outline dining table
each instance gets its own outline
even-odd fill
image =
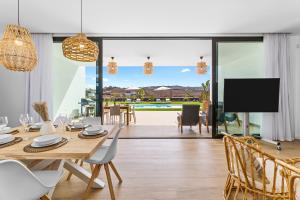
[[[25,163],[29,165],[31,170],[37,170],[44,169],[54,163],[57,165],[57,170],[61,170],[65,169],[83,181],[88,183],[91,177],[91,172],[87,170],[75,162],[75,160],[85,160],[91,157],[97,150],[106,140],[110,135],[113,135],[120,130],[119,126],[115,125],[101,125],[102,129],[107,131],[108,133],[104,136],[98,138],[90,139],[83,139],[78,136],[80,131],[75,131],[59,130],[57,129],[55,134],[57,134],[67,139],[69,141],[64,145],[55,149],[42,152],[28,153],[24,151],[24,147],[32,143],[34,138],[40,136],[40,132],[26,132],[22,127],[14,128],[19,130],[19,132],[13,136],[17,137],[21,137],[23,140],[20,142],[6,147],[0,148],[0,159],[9,159],[20,160]],[[98,178],[96,178],[92,187],[95,188],[103,188],[106,184]],[[53,192],[51,190],[51,195]]]
[[[126,110],[126,124],[128,127],[130,119],[129,117],[130,107],[129,105],[128,105],[120,105],[120,109],[122,110]],[[113,105],[109,106],[111,105],[104,106],[104,109],[107,110],[109,110],[112,106],[113,108]]]

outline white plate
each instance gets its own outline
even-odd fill
[[[62,137],[60,137],[58,138],[51,143],[45,144],[39,144],[35,142],[32,143],[31,146],[34,147],[38,148],[45,147],[59,143],[62,139]]]
[[[15,139],[14,136],[13,136],[10,134],[2,134],[4,135],[0,135],[0,144],[4,144],[12,141]]]
[[[100,131],[92,133],[90,133],[86,131],[82,131],[82,134],[85,135],[90,136],[104,134],[105,133],[104,129],[103,132],[101,129]]]
[[[12,131],[10,127],[5,127],[0,130],[0,134],[6,134],[11,132]]]
[[[102,128],[100,127],[89,127],[84,130],[90,134],[97,133],[101,132]]]
[[[33,139],[33,143],[41,146],[52,144],[59,139],[61,140],[61,136],[54,134],[48,134],[50,135],[45,135],[37,137]]]
[[[42,123],[36,123],[32,125],[31,124],[30,128],[37,129],[41,128],[42,127]]]

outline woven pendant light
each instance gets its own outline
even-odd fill
[[[34,43],[33,42],[31,36],[29,32],[26,28],[20,26],[19,19],[19,0],[18,1],[18,25],[7,25],[4,33],[3,38],[0,42],[0,63],[6,68],[13,71],[18,71],[25,72],[32,71],[35,67],[37,63],[37,55]]]
[[[107,73],[110,74],[116,74],[118,72],[118,68],[117,63],[114,59],[114,57],[111,57],[111,59],[109,63],[108,61],[107,69]]]
[[[144,73],[145,75],[149,75],[153,74],[153,64],[150,60],[150,57],[147,57],[147,60],[144,64]]]
[[[207,71],[207,66],[208,66],[206,62],[203,61],[203,56],[201,56],[200,59],[199,63],[198,61],[196,68],[197,66],[197,74],[205,74]]]
[[[84,33],[82,33],[82,0],[81,1],[81,33],[80,33],[75,36],[67,38],[63,41],[62,46],[63,53],[66,58],[77,61],[86,62],[92,62],[96,61],[98,57],[99,51],[98,47],[96,43],[88,39]]]

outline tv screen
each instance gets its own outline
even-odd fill
[[[279,96],[279,90],[280,78],[263,78],[261,79],[224,79],[224,112],[278,112]]]

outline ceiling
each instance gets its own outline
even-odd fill
[[[229,34],[240,34],[263,33],[277,32],[300,33],[300,0],[150,0],[83,0],[83,25],[84,32],[99,35],[125,35],[129,34],[146,35],[158,35],[162,34],[169,35]],[[75,33],[80,31],[80,0],[20,0],[20,19],[22,25],[28,27],[31,32],[38,33]],[[17,23],[17,0],[0,0],[0,30],[2,33],[5,23]]]
[[[142,66],[147,59],[147,56],[150,56],[152,61],[155,66],[195,66],[198,61],[200,56],[204,56],[204,60],[211,66],[211,40],[103,40],[103,64],[106,65],[112,56],[115,58],[119,66]]]

